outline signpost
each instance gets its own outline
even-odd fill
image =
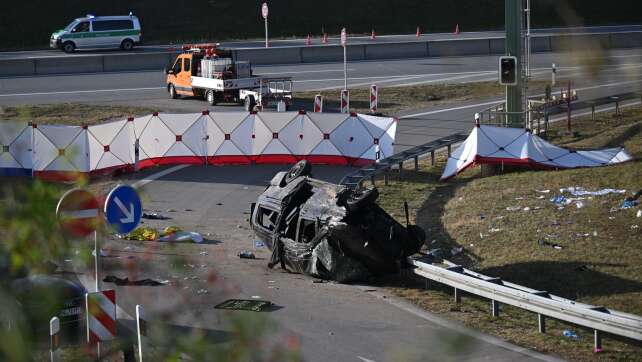
[[[95,287],[97,292],[99,289],[99,256],[98,241],[96,229],[99,221],[99,201],[88,191],[76,188],[68,191],[61,198],[56,209],[56,214],[61,227],[66,236],[72,238],[82,238],[94,233],[95,274]]]
[[[106,199],[104,212],[106,220],[115,231],[120,234],[126,234],[134,230],[138,225],[142,216],[142,204],[137,192],[133,187],[125,185],[119,185],[110,191]]]
[[[265,25],[265,48],[267,48],[269,47],[268,40],[268,14],[269,12],[268,5],[267,3],[264,3],[263,2],[261,10],[263,19],[264,17]]]
[[[370,109],[371,113],[376,113],[378,108],[378,88],[376,84],[372,84],[370,88]]]
[[[346,28],[341,29],[341,44],[343,48],[344,66],[344,90],[348,90],[347,83],[347,37]]]

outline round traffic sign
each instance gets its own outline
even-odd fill
[[[267,19],[268,15],[268,5],[267,3],[263,3],[262,6],[262,15],[264,19]]]
[[[342,46],[346,46],[347,42],[347,39],[346,28],[343,28],[341,31],[341,44]]]
[[[142,204],[137,192],[133,187],[125,185],[118,185],[108,195],[105,202],[105,217],[107,221],[114,229],[117,233],[126,234],[134,230],[138,225],[142,216]]]
[[[56,215],[63,231],[66,236],[74,238],[79,238],[87,236],[96,230],[99,220],[99,203],[92,193],[81,189],[76,188],[68,191],[61,197],[56,209]]]

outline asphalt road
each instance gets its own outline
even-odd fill
[[[7,59],[21,59],[68,56],[84,56],[98,54],[125,54],[159,52],[174,50],[180,45],[169,44],[165,45],[145,45],[136,47],[131,51],[127,52],[116,49],[91,49],[81,50],[71,54],[66,54],[56,49],[43,49],[27,51],[0,51],[0,60]],[[504,37],[504,31],[465,32],[463,28],[461,33],[457,34],[451,33],[426,33],[417,38],[416,34],[386,35],[376,36],[374,40],[369,36],[349,36],[349,43],[354,44],[365,44],[444,40],[481,38]],[[628,32],[642,30],[642,25],[620,25],[618,26],[561,28],[532,29],[533,36],[554,34],[581,33]],[[229,41],[219,42],[222,48],[261,48],[265,46],[265,40],[255,40]],[[269,41],[271,47],[307,46],[307,38],[295,38],[293,39],[273,39]],[[337,35],[328,38],[328,45],[340,45],[340,39]],[[311,40],[311,45],[324,45],[321,36],[314,36]]]
[[[454,323],[445,321],[397,299],[381,288],[330,283],[315,283],[313,278],[266,267],[269,251],[263,248],[256,248],[247,222],[249,206],[263,190],[273,175],[288,166],[256,165],[249,174],[247,167],[237,166],[215,167],[188,167],[147,184],[140,189],[146,209],[159,211],[172,218],[164,221],[145,220],[146,225],[161,228],[170,225],[179,225],[187,230],[198,230],[208,239],[203,244],[181,243],[172,246],[156,242],[138,242],[111,240],[102,245],[108,257],[102,258],[102,275],[128,276],[131,280],[147,278],[170,281],[170,285],[162,287],[120,287],[104,282],[104,288],[116,288],[122,318],[133,315],[136,303],[145,306],[151,328],[163,328],[182,334],[197,330],[209,336],[212,341],[223,341],[230,336],[229,315],[212,307],[230,298],[269,300],[277,306],[268,315],[278,327],[266,338],[282,345],[289,335],[299,339],[305,361],[416,361],[435,360],[495,361],[553,359],[476,332]],[[312,169],[315,177],[336,182],[351,169],[342,167],[319,167]],[[241,259],[236,255],[242,250],[252,250],[258,257],[254,260]],[[137,179],[145,178],[152,170],[136,175]],[[85,279],[91,281],[91,268]],[[251,311],[234,313],[252,315]]]

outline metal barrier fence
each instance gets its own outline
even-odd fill
[[[546,317],[567,322],[592,329],[594,333],[594,346],[596,351],[602,348],[602,333],[606,333],[627,338],[638,341],[642,341],[642,317],[635,315],[612,310],[602,306],[595,306],[581,303],[550,294],[546,291],[539,291],[475,272],[445,260],[443,266],[438,266],[428,261],[408,257],[408,261],[414,268],[414,273],[425,278],[450,286],[454,288],[454,297],[456,304],[461,302],[461,290],[475,295],[490,299],[492,316],[498,317],[500,312],[499,303],[511,305],[537,314],[540,333],[546,333]]]

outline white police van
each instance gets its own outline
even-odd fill
[[[98,16],[88,15],[82,18],[77,18],[64,28],[52,33],[50,40],[50,47],[54,48],[58,48],[68,53],[72,52],[78,48],[114,48],[119,47],[124,50],[131,50],[135,44],[140,44],[142,39],[141,26],[138,18],[130,13],[128,16]]]

